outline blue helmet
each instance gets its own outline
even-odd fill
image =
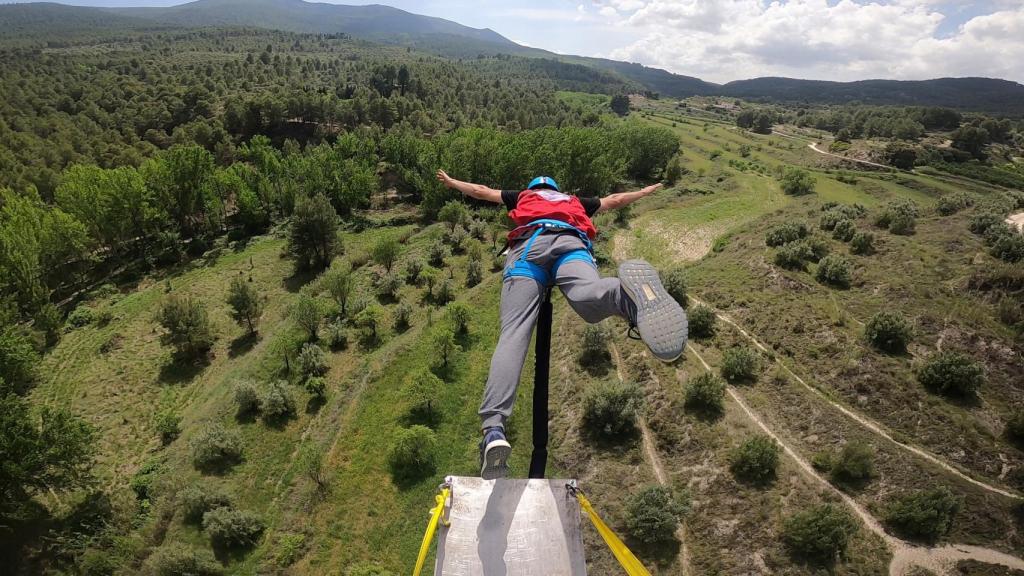
[[[556,182],[553,178],[546,176],[539,176],[531,181],[527,187],[529,190],[545,188],[552,189],[556,191],[560,191]]]

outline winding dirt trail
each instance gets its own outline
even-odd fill
[[[854,411],[831,399],[819,389],[809,384],[792,370],[780,359],[776,358],[775,363],[803,387],[812,392],[848,417],[875,434],[907,451],[919,456],[953,474],[961,479],[985,490],[1015,500],[1022,500],[1022,496],[972,477],[935,455],[921,448],[897,440],[878,423],[873,420]],[[769,349],[725,314],[698,297],[691,294],[690,299],[715,311],[717,318],[733,327],[763,353],[770,354]]]
[[[879,521],[851,497],[837,488],[817,472],[810,463],[799,454],[777,434],[750,408],[733,387],[729,386],[726,392],[752,422],[781,446],[784,451],[800,468],[808,476],[821,484],[850,507],[870,531],[882,538],[893,554],[889,569],[889,576],[905,576],[915,567],[925,568],[943,576],[955,576],[958,561],[973,560],[984,563],[1003,566],[1013,569],[1024,570],[1024,560],[995,550],[975,546],[955,544],[932,548],[913,545],[886,532]],[[692,345],[687,345],[689,349],[709,373],[713,370]]]

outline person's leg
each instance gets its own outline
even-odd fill
[[[524,277],[514,277],[503,280],[500,311],[501,333],[492,358],[490,371],[479,413],[482,420],[482,428],[503,427],[512,410],[519,381],[543,297],[544,288],[533,279]]]
[[[618,316],[629,320],[636,312],[631,309],[632,303],[627,295],[623,292],[619,279],[614,277],[601,278],[595,265],[582,261],[569,261],[560,266],[556,276],[556,282],[572,308],[588,323],[596,323],[612,316]]]

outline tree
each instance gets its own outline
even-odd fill
[[[434,431],[418,424],[410,427],[399,430],[391,446],[388,456],[388,462],[394,478],[400,482],[406,482],[422,478],[431,475],[436,467],[437,440]]]
[[[583,400],[583,426],[596,435],[611,439],[618,438],[635,433],[637,420],[641,414],[643,397],[639,387],[634,384],[603,382],[589,389]]]
[[[349,269],[337,266],[332,266],[323,276],[321,285],[338,305],[340,308],[341,317],[346,317],[349,302],[353,293],[355,286],[354,279]]]
[[[912,170],[915,164],[917,158],[917,154],[914,148],[897,142],[892,142],[886,145],[883,154],[886,163],[902,170]]]
[[[376,343],[379,338],[379,329],[384,319],[384,309],[379,305],[373,304],[362,310],[355,318],[355,323],[364,331],[363,336],[364,341],[370,343]]]
[[[254,286],[242,277],[238,276],[233,278],[229,288],[227,303],[231,306],[233,319],[241,325],[247,326],[250,334],[257,334],[256,326],[262,312],[262,302]]]
[[[445,309],[445,315],[454,331],[459,335],[464,335],[468,333],[469,329],[469,323],[472,313],[469,307],[463,303],[455,302],[447,305]]]
[[[889,504],[884,520],[898,532],[912,538],[933,542],[950,530],[954,519],[962,504],[962,498],[954,495],[948,487],[940,487],[918,491],[897,498]]]
[[[724,398],[726,391],[726,386],[724,380],[709,372],[705,372],[689,380],[684,391],[684,407],[711,415],[721,414],[724,410]]]
[[[301,449],[298,456],[298,464],[299,468],[305,476],[315,484],[318,490],[322,491],[326,489],[328,482],[327,477],[324,472],[325,450],[315,442],[308,442]]]
[[[237,407],[236,415],[240,416],[246,416],[254,414],[259,411],[259,396],[256,388],[252,382],[246,380],[235,383],[234,392],[234,397]]]
[[[216,546],[227,547],[249,548],[256,545],[265,527],[261,519],[251,512],[222,507],[208,511],[204,514],[202,524],[204,529]]]
[[[438,219],[443,222],[447,223],[453,234],[457,226],[465,224],[469,219],[469,215],[468,210],[463,202],[452,201],[445,204],[438,213]]]
[[[681,518],[688,510],[687,499],[675,499],[669,489],[662,486],[648,486],[629,498],[626,507],[626,527],[630,534],[644,544],[656,544],[673,540]]]
[[[158,321],[166,332],[161,339],[164,344],[173,346],[178,356],[183,359],[197,359],[206,355],[212,346],[214,341],[205,307],[199,300],[189,296],[182,297],[172,294],[163,304],[158,313]]]
[[[7,326],[0,324],[0,395],[4,395],[9,391],[22,394],[35,382],[37,374],[36,370],[40,359],[38,354],[27,337],[17,330],[15,326]]]
[[[953,147],[971,154],[975,159],[982,160],[986,159],[985,147],[990,143],[990,135],[986,129],[970,125],[966,125],[956,129],[951,135],[952,143]]]
[[[877,313],[869,320],[864,329],[865,339],[876,348],[883,351],[893,353],[900,353],[906,350],[906,346],[912,338],[913,331],[911,325],[900,313],[884,310]]]
[[[380,240],[375,244],[371,251],[371,256],[376,263],[384,267],[386,271],[390,273],[393,266],[397,260],[401,253],[401,245],[393,238],[388,237]]]
[[[232,504],[231,498],[225,493],[217,489],[197,484],[184,489],[179,495],[183,515],[186,522],[198,524],[202,522],[204,513],[219,508],[230,508]]]
[[[466,275],[466,286],[471,288],[479,284],[483,278],[483,272],[481,260],[471,258],[467,264]]]
[[[323,376],[328,372],[329,368],[324,350],[314,343],[304,343],[297,358],[297,362],[300,372],[304,377]]]
[[[965,354],[953,351],[941,351],[929,357],[917,374],[919,382],[927,388],[944,395],[960,397],[972,397],[976,395],[984,383],[985,375],[983,367]]]
[[[735,476],[741,480],[757,484],[765,483],[774,478],[781,450],[775,440],[765,435],[757,435],[747,440],[735,449],[730,456],[730,468]]]
[[[423,369],[416,372],[412,377],[407,379],[407,384],[403,391],[403,395],[406,401],[410,415],[418,422],[428,424],[435,422],[436,410],[435,404],[444,384],[440,379],[428,370]]]
[[[452,328],[445,326],[441,326],[435,329],[431,339],[434,358],[440,360],[442,369],[447,371],[450,365],[450,362],[455,353],[461,349],[456,339],[455,334]]]
[[[34,494],[48,490],[60,491],[84,485],[89,480],[94,452],[95,433],[92,427],[65,411],[46,407],[31,411],[27,401],[13,394],[4,394],[0,400],[0,460],[3,464],[0,468],[0,517],[15,510],[30,500]]]
[[[296,414],[296,408],[294,398],[285,381],[273,381],[268,384],[264,390],[260,398],[260,411],[265,422],[276,423],[283,422]]]
[[[203,147],[196,145],[176,145],[143,164],[140,170],[148,188],[153,191],[156,203],[169,214],[175,222],[182,237],[189,238],[198,233],[211,231],[220,209],[214,204],[216,200],[211,193],[211,182],[215,169],[213,156]]]
[[[190,446],[193,466],[202,471],[211,471],[231,466],[240,461],[242,456],[242,445],[240,437],[236,431],[226,429],[221,424],[211,423],[202,428],[190,441]]]
[[[323,310],[319,302],[315,298],[302,294],[292,308],[291,313],[292,320],[307,334],[307,339],[315,342],[318,338],[319,327],[323,319]]]
[[[300,197],[296,203],[289,232],[288,249],[295,259],[297,267],[301,270],[324,270],[340,249],[340,244],[337,236],[339,221],[336,211],[327,198],[322,193],[312,197]]]
[[[785,519],[783,525],[783,538],[786,544],[794,554],[815,562],[827,564],[833,563],[837,555],[844,553],[851,537],[857,530],[857,522],[844,510],[835,504],[822,504],[797,513]]]
[[[630,108],[630,101],[628,96],[624,94],[617,94],[611,97],[610,106],[611,110],[616,114],[620,116],[625,116],[629,114]]]
[[[815,180],[807,171],[793,167],[786,167],[780,182],[782,190],[785,194],[795,196],[807,195],[814,192]]]

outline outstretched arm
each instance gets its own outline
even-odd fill
[[[651,194],[663,186],[659,183],[642,189],[638,191],[618,193],[610,195],[601,199],[601,205],[598,211],[599,213],[624,207],[642,198]]]
[[[443,170],[437,170],[437,179],[448,188],[457,190],[463,194],[474,198],[499,204],[502,203],[501,192],[497,190],[478,184],[463,182],[452,178]]]

